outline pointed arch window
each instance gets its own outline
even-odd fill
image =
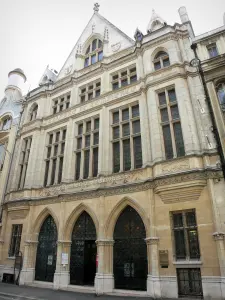
[[[154,59],[154,69],[157,70],[170,66],[170,62],[169,57],[167,53],[163,51],[161,51],[157,53]]]
[[[218,85],[217,88],[217,93],[220,105],[222,110],[225,112],[225,81],[224,81]]]
[[[103,58],[103,44],[101,40],[99,39],[94,39],[91,43],[87,48],[86,52],[85,53],[84,67],[88,67],[88,66],[96,63],[102,60]]]
[[[37,117],[38,106],[36,103],[31,110],[30,115],[30,121],[32,121],[36,119]]]

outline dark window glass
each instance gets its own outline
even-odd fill
[[[138,121],[134,121],[132,122],[133,128],[133,134],[141,133],[140,132],[140,120],[136,120]]]
[[[90,44],[87,49],[85,54],[88,55],[86,54],[90,53]]]
[[[53,138],[53,134],[50,134],[49,139],[49,144],[52,144]]]
[[[45,174],[44,182],[44,186],[47,186],[48,177],[49,169],[49,161],[46,161]]]
[[[218,53],[216,45],[212,45],[208,47],[208,50],[210,58],[218,56]]]
[[[83,124],[79,124],[78,127],[78,135],[82,134],[83,132]]]
[[[130,68],[130,73],[135,73],[136,71],[136,67],[135,67],[131,69]]]
[[[83,137],[77,139],[77,149],[81,149],[82,147],[82,138]]]
[[[124,79],[122,79],[121,82],[121,86],[125,86],[128,85],[128,79],[126,78]]]
[[[101,86],[101,82],[97,82],[96,85],[96,87],[100,87]]]
[[[101,52],[98,52],[98,61],[102,61],[103,57],[103,51],[99,51]]]
[[[92,51],[96,50],[97,46],[97,39],[95,39],[92,43]]]
[[[163,126],[163,133],[164,143],[165,149],[166,159],[170,159],[173,158],[173,152],[171,136],[170,127],[169,125],[165,125],[167,126]]]
[[[115,90],[119,88],[119,83],[117,82],[115,82],[111,85],[113,86],[113,90]]]
[[[95,64],[96,62],[96,54],[95,54],[91,56],[91,64]]]
[[[171,106],[171,111],[172,119],[174,120],[179,119],[180,115],[179,117],[179,112],[178,107],[176,104],[175,106]]]
[[[173,224],[174,228],[175,228],[183,227],[183,220],[182,213],[177,213],[173,214]]]
[[[70,98],[70,95],[67,95],[67,99],[69,102]]]
[[[123,136],[127,136],[130,135],[130,127],[128,122],[127,124],[123,124],[122,127],[123,132]]]
[[[60,105],[59,110],[62,111],[63,109],[63,105],[64,104]]]
[[[119,126],[115,127],[113,127],[113,139],[115,139],[119,138],[120,134]]]
[[[102,46],[102,41],[100,40],[98,40],[98,48],[101,48]]]
[[[58,145],[55,145],[54,148],[54,155],[55,157],[58,153]]]
[[[99,133],[98,132],[94,134],[94,145],[98,145],[99,143]]]
[[[123,143],[123,155],[124,167],[124,171],[130,170],[131,166],[131,162],[130,147],[130,140],[128,139],[129,140],[124,140]]]
[[[63,140],[67,139],[66,138],[66,130],[63,130],[62,139]]]
[[[48,159],[51,155],[51,147],[48,147],[47,150],[47,157]]]
[[[69,107],[69,104],[71,103],[67,102],[66,105],[66,109],[70,108]]]
[[[160,93],[158,94],[159,100],[159,105],[162,105],[166,104],[166,97],[165,92]]]
[[[96,89],[95,96],[96,97],[100,96],[100,94],[101,90],[99,88],[97,91]]]
[[[132,116],[133,118],[139,116],[139,105],[135,105],[137,106],[133,106],[132,109]]]
[[[186,257],[185,240],[184,233],[184,229],[179,229],[181,230],[176,230],[174,231],[175,247],[176,259],[185,259]]]
[[[134,168],[141,168],[142,166],[142,151],[141,138],[140,136],[133,138],[134,156]]]
[[[113,172],[116,173],[120,171],[120,143],[118,142],[114,143],[113,144]]]
[[[89,174],[89,164],[90,150],[86,150],[85,152],[84,150],[84,166],[83,177],[84,179],[88,178]]]
[[[185,154],[185,152],[184,145],[182,132],[181,125],[180,123],[174,123],[173,126],[174,130],[174,134],[176,146],[177,154],[178,157],[186,155]]]
[[[93,90],[93,85],[91,85],[87,88],[90,90]]]
[[[89,122],[86,122],[86,132],[90,132],[91,130],[91,121],[87,121]]]
[[[93,177],[96,177],[98,173],[98,148],[94,148],[93,151]]]
[[[161,69],[161,65],[160,61],[158,61],[154,63],[154,69],[157,70]]]
[[[160,109],[161,119],[162,122],[168,122],[169,120],[167,108],[162,108],[164,109]]]
[[[85,102],[85,95],[82,95],[81,98],[81,102]]]
[[[189,211],[191,212],[187,212],[185,213],[187,226],[190,227],[197,226],[196,220],[195,213],[194,211]]]
[[[132,75],[130,78],[130,83],[133,83],[137,81],[137,75]]]
[[[56,114],[57,112],[57,107],[54,107],[53,110],[53,114]]]
[[[80,171],[81,157],[81,153],[80,152],[76,154],[76,177],[75,175],[76,180],[78,180],[80,176]]]
[[[122,121],[127,120],[129,120],[129,109],[124,109],[122,112]]]
[[[58,183],[61,183],[62,177],[63,163],[63,157],[60,157],[59,163],[58,178]]]
[[[120,122],[119,121],[119,112],[114,112],[113,115],[113,124]]]
[[[65,147],[65,143],[62,143],[61,146],[61,154],[64,154]]]
[[[86,59],[85,57],[84,67],[90,66],[89,65],[89,57],[87,57]]]
[[[58,142],[59,141],[60,133],[61,132],[56,132],[56,137],[55,141]]]
[[[89,93],[88,94],[88,100],[92,100],[93,98],[93,92]]]
[[[94,122],[94,129],[99,129],[99,118],[97,119],[95,119]]]
[[[175,90],[173,89],[172,89],[168,91],[169,101],[172,102],[176,102],[177,101],[176,96]]]
[[[86,88],[83,88],[81,91],[82,94],[86,92]]]
[[[9,257],[13,257],[19,254],[21,240],[22,230],[22,224],[17,224],[19,225],[12,225],[12,231],[10,247],[9,252]]]
[[[88,136],[85,136],[85,147],[90,147],[90,135],[86,135]]]
[[[56,164],[57,160],[55,159],[54,159],[52,161],[52,167],[51,180],[50,185],[53,185],[54,184],[55,176],[56,168]]]
[[[189,248],[190,258],[192,259],[196,259],[200,258],[200,254],[198,238],[198,234],[197,229],[188,229],[187,232],[188,236]]]
[[[170,66],[170,63],[169,58],[165,58],[164,60],[163,58],[163,66],[165,67]]]

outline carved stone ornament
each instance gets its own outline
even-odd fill
[[[216,232],[214,233],[213,234],[214,240],[216,241],[220,240],[224,240],[225,238],[225,233],[221,232]]]
[[[177,172],[189,169],[190,168],[189,161],[187,160],[185,161],[181,161],[168,163],[162,166],[162,172],[165,173]]]
[[[66,67],[64,71],[65,73],[65,75],[67,75],[71,73],[72,69],[72,65],[71,65],[67,67]]]
[[[113,52],[117,52],[121,47],[121,42],[118,42],[118,43],[111,45],[111,48]]]
[[[100,240],[96,240],[96,244],[99,246],[109,246],[114,244],[114,240],[106,239],[98,239]]]
[[[157,237],[150,237],[145,239],[146,243],[146,244],[151,245],[160,243],[159,242],[159,238]]]

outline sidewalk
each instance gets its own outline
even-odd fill
[[[65,291],[40,288],[23,286],[19,286],[11,284],[0,283],[0,299],[11,299],[11,300],[15,299],[22,300],[73,300],[90,300],[99,298],[101,300],[115,300],[113,299],[120,300],[126,300],[145,299],[141,297],[108,296],[110,295],[97,296],[94,294],[80,293]]]

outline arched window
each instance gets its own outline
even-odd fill
[[[223,111],[225,111],[225,82],[220,83],[217,87],[217,93],[220,104]]]
[[[85,56],[84,67],[88,67],[90,65],[94,64],[103,59],[103,44],[101,40],[99,39],[94,39],[91,44],[87,47],[85,54]]]
[[[6,116],[8,117],[3,118],[2,122],[0,124],[0,130],[5,131],[10,129],[11,127],[12,122],[12,118],[10,116]]]
[[[35,120],[37,116],[38,106],[36,103],[32,108],[30,112],[30,121]]]
[[[159,51],[161,52],[158,52],[154,59],[154,66],[155,70],[158,70],[162,68],[170,66],[170,62],[169,57],[167,53],[163,51]]]

